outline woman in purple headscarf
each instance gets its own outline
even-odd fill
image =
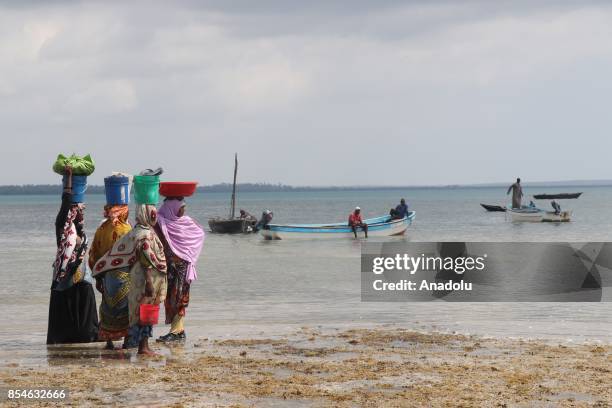
[[[157,342],[167,342],[184,341],[186,337],[184,327],[184,317],[189,301],[190,283],[197,278],[195,265],[200,254],[205,236],[203,228],[189,216],[185,215],[185,209],[186,205],[182,197],[172,198],[166,198],[158,213],[158,221],[155,227],[164,247],[168,269],[168,282],[167,295],[165,301],[165,308],[166,324],[171,324],[171,328],[169,333],[158,338]]]

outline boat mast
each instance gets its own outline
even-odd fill
[[[235,215],[236,192],[237,169],[238,167],[237,154],[236,152],[235,155],[235,164],[234,171],[233,186],[231,202],[231,208],[230,219],[234,219]]]

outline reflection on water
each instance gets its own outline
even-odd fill
[[[109,352],[96,347],[70,346],[47,346],[47,362],[50,366],[57,365],[63,365],[76,362],[87,365],[101,359],[129,359],[124,353],[118,352]]]
[[[194,283],[186,320],[188,340],[194,341],[200,337],[225,338],[282,333],[304,326],[323,326],[337,328],[391,324],[422,330],[435,330],[505,337],[538,337],[566,341],[612,341],[612,316],[610,303],[566,303],[544,304],[519,303],[479,304],[449,304],[442,302],[369,304],[360,301],[360,265],[361,241],[264,241],[254,235],[223,236],[208,234],[198,271],[199,280]],[[401,191],[361,191],[293,193],[245,193],[239,195],[239,207],[256,214],[265,208],[273,209],[276,222],[319,222],[344,220],[354,205],[360,205],[366,217],[383,214],[403,196],[417,212],[416,220],[405,239],[416,241],[612,241],[612,219],[608,203],[612,202],[612,187],[581,188],[585,192],[580,199],[563,201],[564,209],[574,209],[574,222],[561,224],[514,224],[507,221],[503,213],[485,213],[478,203],[498,204],[507,200],[504,189],[421,189]],[[58,196],[38,197],[0,197],[0,250],[3,283],[0,287],[0,360],[26,365],[71,361],[105,363],[141,362],[132,351],[125,353],[103,351],[103,344],[47,349],[45,345],[51,265],[55,251],[53,224],[60,200]],[[224,194],[201,194],[189,200],[188,212],[205,225],[208,217],[227,213],[228,197]],[[87,232],[92,236],[101,218],[104,196],[88,196],[86,220]],[[189,342],[184,349],[155,346],[166,359],[189,350]],[[567,191],[561,188],[551,189],[539,188],[526,194]],[[154,337],[167,333],[167,325],[154,328]],[[160,364],[156,360],[145,364]]]
[[[110,350],[104,349],[104,343],[94,343],[96,344],[66,345],[46,346],[46,361],[49,366],[62,366],[74,364],[77,365],[93,366],[131,363],[149,367],[164,366],[169,361],[180,359],[194,351],[193,344],[181,345],[171,345],[173,346],[161,345],[155,348],[156,356],[150,357],[151,356],[144,357],[137,355],[137,349],[120,349]],[[32,358],[36,358],[36,351],[33,351]],[[28,365],[26,361],[20,365]]]

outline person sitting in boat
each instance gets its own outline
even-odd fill
[[[354,211],[349,215],[348,223],[357,239],[357,228],[360,228],[364,231],[366,239],[368,236],[368,227],[366,223],[364,223],[361,215],[361,211],[360,207],[356,207]]]
[[[242,219],[250,221],[257,221],[256,217],[251,214],[248,212],[242,209],[240,209],[240,214],[239,218]]]
[[[535,203],[531,200],[529,204],[529,208],[536,208],[536,207]]]
[[[392,220],[403,219],[408,216],[409,210],[409,208],[404,198],[402,198],[396,208],[392,209],[391,208],[390,214],[391,218],[389,219]]]
[[[261,229],[269,229],[269,228],[268,224],[272,221],[273,217],[273,212],[269,210],[265,210],[262,214],[262,216],[258,223],[256,224],[254,228],[254,232],[258,232]]]

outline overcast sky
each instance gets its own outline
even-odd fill
[[[239,182],[278,182],[297,185],[351,185],[444,184],[510,181],[519,175],[526,181],[612,178],[612,8],[607,2],[551,2],[241,1],[126,2],[26,1],[10,6],[0,4],[0,184],[45,183],[58,181],[50,169],[57,153],[92,153],[98,168],[91,181],[97,184],[114,169],[134,173],[145,167],[164,166],[167,179],[194,179],[206,184],[231,180],[234,151],[240,155]]]

